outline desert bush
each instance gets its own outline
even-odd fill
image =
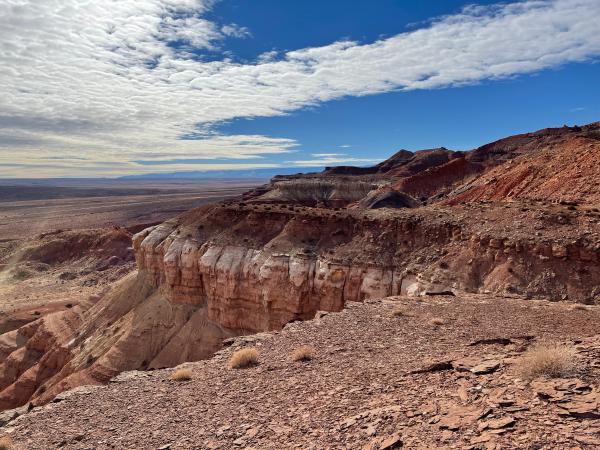
[[[175,371],[171,374],[169,378],[174,381],[187,381],[191,380],[192,376],[192,370],[189,368],[180,368]]]
[[[237,351],[232,355],[229,361],[229,368],[233,369],[246,368],[252,366],[257,365],[259,360],[259,354],[258,350],[254,347],[247,347],[249,348],[244,348]]]
[[[547,342],[543,342],[530,347],[516,364],[517,373],[520,377],[528,380],[540,377],[558,378],[570,375],[576,370],[577,357],[575,348],[562,344]]]
[[[444,319],[437,317],[430,319],[430,324],[434,326],[438,326],[443,325],[446,323]]]
[[[411,317],[411,314],[408,313],[404,307],[400,306],[397,306],[392,312],[392,316],[395,317]]]
[[[585,305],[580,303],[576,304],[575,304],[570,308],[573,310],[580,310],[587,311],[588,309],[589,308]]]
[[[291,360],[295,362],[302,361],[308,361],[313,359],[315,351],[313,347],[309,346],[301,346],[294,351],[291,355]]]

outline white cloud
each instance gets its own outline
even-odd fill
[[[295,166],[316,167],[328,166],[344,164],[345,165],[359,165],[361,166],[374,164],[380,162],[380,159],[366,158],[358,158],[339,153],[322,153],[320,154],[310,154],[314,159],[304,160],[285,161],[287,163]]]
[[[221,27],[221,31],[224,35],[239,38],[244,38],[251,37],[252,35],[248,28],[240,26],[234,23],[226,25]]]
[[[278,51],[274,50],[270,51],[264,52],[259,55],[257,59],[259,63],[265,63],[274,61],[277,57],[279,53]]]
[[[155,37],[168,42],[182,41],[197,49],[214,49],[214,42],[222,38],[223,34],[230,35],[223,30],[219,31],[216,27],[214,23],[194,16],[186,17],[164,17],[161,21]]]
[[[292,151],[295,141],[261,136],[221,136],[210,131],[203,140],[180,140],[179,136],[210,129],[214,123],[241,117],[274,116],[344,96],[359,96],[395,90],[428,89],[461,85],[533,72],[570,62],[583,61],[600,55],[600,2],[596,0],[533,0],[490,7],[471,7],[458,14],[441,18],[422,28],[368,44],[344,41],[321,47],[300,49],[283,54],[264,54],[256,64],[242,64],[225,57],[218,61],[203,59],[205,52],[218,50],[224,38],[249,36],[243,25],[219,25],[203,18],[214,2],[207,0],[99,0],[86,2],[75,0],[1,0],[0,11],[0,176],[14,175],[29,176],[51,173],[59,176],[70,171],[61,169],[22,170],[5,164],[39,164],[49,157],[86,157],[72,169],[88,174],[113,163],[115,173],[147,171],[131,161],[166,153],[178,158],[244,158]],[[172,42],[185,44],[174,49]]]

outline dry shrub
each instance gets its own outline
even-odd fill
[[[11,450],[13,447],[11,439],[7,436],[3,436],[5,437],[0,438],[0,450]]]
[[[170,375],[170,379],[174,381],[187,381],[191,380],[192,376],[192,370],[189,368],[182,368],[178,369]]]
[[[430,319],[430,324],[434,326],[438,326],[443,325],[446,323],[444,319],[437,317]]]
[[[244,348],[237,351],[232,355],[229,361],[229,368],[233,369],[246,368],[252,366],[257,365],[259,360],[259,354],[258,350],[254,347],[250,347],[248,348]]]
[[[295,362],[302,361],[308,361],[313,359],[315,351],[313,347],[309,346],[301,346],[294,351],[291,356],[291,360]]]
[[[563,344],[548,342],[543,342],[530,347],[516,364],[517,373],[521,378],[529,380],[540,377],[557,378],[571,375],[575,372],[577,364],[577,356],[574,348]]]
[[[585,305],[580,303],[576,304],[575,304],[570,308],[573,310],[580,310],[587,311],[588,309],[589,308]]]
[[[412,315],[408,312],[407,312],[405,308],[401,306],[397,306],[392,312],[392,316],[395,317],[412,317]]]

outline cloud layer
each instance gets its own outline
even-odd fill
[[[156,158],[172,161],[158,170],[205,169],[208,164],[178,165],[176,159],[244,159],[257,168],[268,155],[293,151],[297,143],[290,139],[261,136],[222,136],[213,132],[216,123],[237,118],[275,116],[345,96],[361,96],[397,90],[429,89],[462,85],[538,71],[570,62],[583,61],[600,56],[600,3],[596,0],[534,0],[488,7],[469,7],[458,14],[440,18],[422,28],[368,44],[340,40],[324,47],[299,49],[282,54],[261,55],[253,65],[225,58],[216,61],[202,58],[210,52],[218,51],[226,38],[251,38],[251,31],[238,24],[217,24],[203,18],[214,2],[207,0],[99,0],[84,2],[78,0],[2,0],[0,10],[0,176],[118,175],[148,170],[134,161]],[[213,168],[228,167],[222,161]],[[199,139],[180,139],[192,135]]]

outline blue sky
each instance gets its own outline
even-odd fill
[[[600,64],[570,64],[507,80],[484,81],[475,86],[405,92],[394,92],[371,96],[347,98],[291,113],[287,116],[234,121],[219,128],[226,133],[255,134],[291,137],[300,143],[298,150],[309,160],[311,153],[340,152],[367,158],[385,159],[400,148],[415,150],[443,146],[459,150],[467,150],[508,135],[566,124],[582,124],[600,120]],[[253,39],[231,40],[227,48],[238,58],[250,60],[274,48],[282,51],[326,45],[342,38],[367,42],[419,28],[433,18],[456,13],[469,4],[494,5],[494,1],[457,1],[389,0],[354,2],[336,0],[291,2],[273,0],[237,1],[219,3],[212,14],[218,19],[227,19],[252,29]],[[284,165],[289,155],[278,155],[273,158]]]
[[[503,137],[548,127],[589,123],[600,120],[600,64],[572,64],[561,68],[543,71],[534,75],[526,75],[507,80],[486,81],[474,86],[454,88],[389,93],[371,96],[336,100],[317,107],[292,113],[287,116],[232,121],[221,128],[224,133],[253,133],[294,138],[301,144],[298,150],[309,159],[311,153],[340,152],[367,158],[385,159],[399,149],[416,150],[443,146],[455,150],[468,150]],[[287,155],[276,155],[277,160],[283,163],[291,158]]]
[[[5,92],[0,101],[0,177],[71,176],[116,176],[152,172],[303,167],[341,164],[368,165],[385,158],[401,148],[413,150],[442,146],[463,151],[508,135],[564,124],[581,124],[600,120],[600,37],[596,27],[600,20],[600,3],[595,0],[534,0],[508,3],[447,1],[381,0],[376,2],[243,0],[123,0],[118,8],[108,8],[105,0],[95,0],[90,8],[82,8],[76,0],[49,0],[40,10],[32,0],[28,8],[17,8],[8,0],[0,6],[0,27],[9,31],[0,35],[0,63],[8,69],[0,73]]]
[[[300,2],[269,0],[259,0],[253,1],[234,0],[219,2],[207,17],[222,22],[233,22],[245,26],[250,30],[254,39],[232,40],[226,45],[237,57],[251,60],[260,54],[275,49],[283,51],[301,48],[323,46],[342,39],[370,42],[416,28],[432,18],[459,12],[463,7],[474,2],[450,0],[439,1],[403,0],[355,1],[330,0],[326,1],[308,0]],[[476,2],[482,5],[495,3],[490,1]]]

